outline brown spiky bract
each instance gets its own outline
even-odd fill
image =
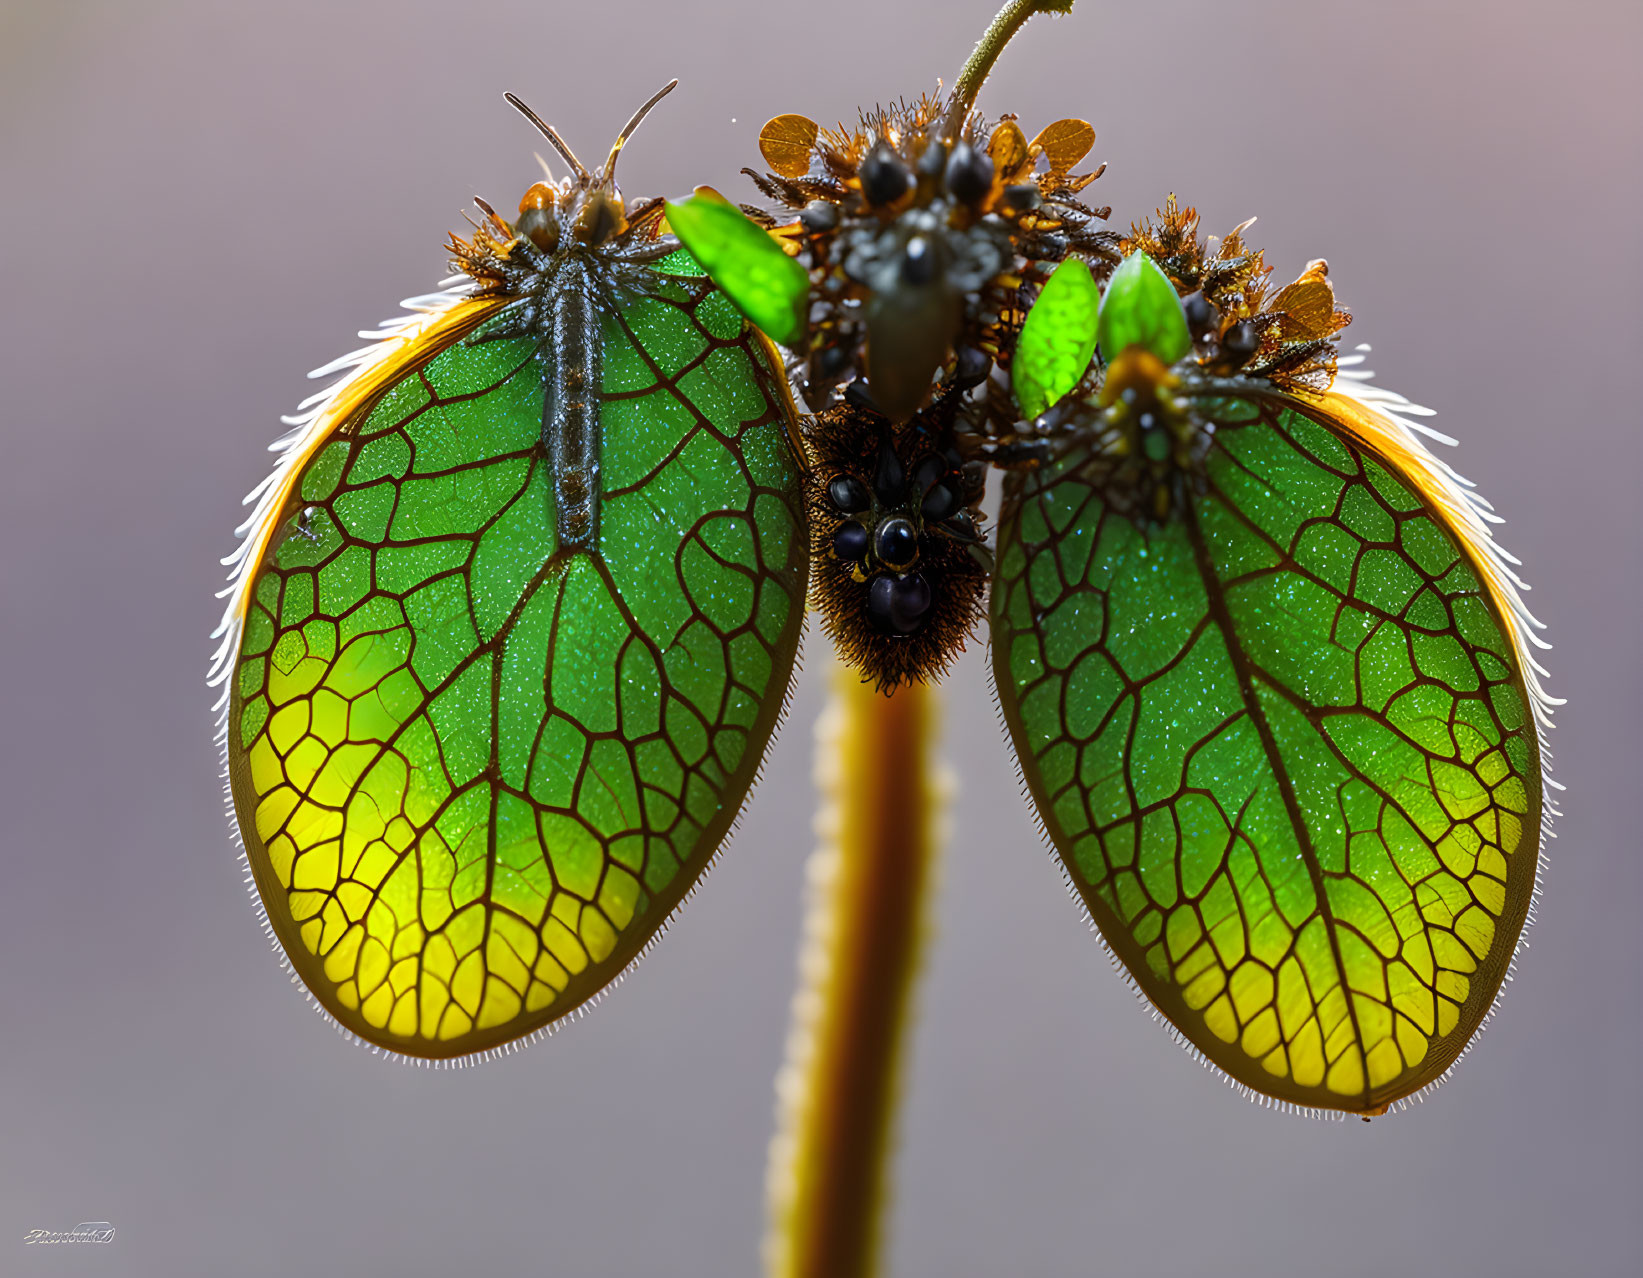
[[[1236,371],[1246,376],[1265,377],[1279,385],[1326,389],[1334,379],[1339,333],[1351,320],[1350,312],[1336,303],[1325,260],[1314,260],[1296,281],[1272,293],[1270,287],[1271,268],[1264,263],[1262,251],[1248,248],[1243,235],[1252,220],[1244,222],[1223,239],[1199,239],[1199,215],[1194,207],[1180,205],[1172,193],[1153,219],[1136,222],[1121,244],[1124,253],[1145,252],[1174,283],[1182,296],[1199,293],[1216,309],[1211,330],[1199,336],[1199,362],[1214,372]],[[1234,325],[1248,323],[1260,340],[1255,352],[1234,369],[1226,366],[1224,337]]]
[[[482,219],[476,222],[468,218],[473,230],[472,236],[466,241],[454,232],[449,235],[447,247],[451,254],[450,264],[453,269],[474,279],[480,293],[494,293],[507,291],[512,272],[508,269],[516,235],[513,227],[501,219],[489,205],[481,204]]]

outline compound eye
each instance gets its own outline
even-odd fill
[[[554,187],[544,182],[539,182],[532,185],[521,199],[518,212],[522,215],[532,210],[554,210],[557,206],[557,193]]]
[[[543,253],[552,253],[557,249],[560,235],[556,209],[556,191],[546,183],[537,183],[530,188],[520,202],[519,215],[515,229],[518,234],[527,238]]]
[[[619,196],[596,189],[586,199],[576,217],[572,232],[578,242],[589,247],[598,247],[622,233],[627,227],[623,202]]]

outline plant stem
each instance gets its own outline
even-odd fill
[[[972,107],[979,91],[1000,53],[1019,29],[1030,17],[1039,12],[1069,13],[1074,0],[1008,0],[996,15],[963,68],[954,86],[952,106],[947,117],[949,131],[954,133]]]
[[[933,691],[917,684],[882,696],[840,664],[834,671],[832,700],[817,728],[817,781],[824,800],[817,824],[821,842],[808,863],[809,906],[786,1063],[778,1079],[778,1132],[772,1143],[768,1181],[770,1220],[765,1259],[769,1278],[865,1278],[876,1271],[890,1132],[912,987],[920,953],[940,802],[932,761]]]

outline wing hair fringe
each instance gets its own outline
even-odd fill
[[[229,567],[228,583],[216,596],[229,599],[221,621],[210,637],[220,641],[210,663],[208,686],[223,688],[213,706],[226,818],[238,855],[243,879],[262,930],[282,970],[307,1003],[345,1040],[375,1055],[410,1066],[438,1070],[466,1069],[514,1055],[583,1018],[613,992],[666,935],[673,922],[697,892],[737,834],[746,812],[746,799],[757,787],[769,760],[769,747],[788,718],[802,665],[805,626],[801,623],[791,668],[767,742],[750,779],[744,801],[691,885],[640,949],[610,981],[570,1011],[524,1035],[497,1046],[451,1057],[425,1057],[384,1047],[354,1032],[335,1017],[302,979],[277,936],[256,883],[234,805],[228,750],[230,683],[249,597],[261,548],[297,473],[333,431],[337,408],[359,384],[416,341],[461,303],[475,299],[473,281],[464,274],[443,279],[439,291],[402,300],[403,313],[357,335],[370,344],[311,371],[310,379],[343,374],[337,381],[301,402],[296,413],[280,419],[289,429],[268,447],[277,457],[272,471],[241,502],[253,506],[252,514],[234,530],[242,543],[220,562]],[[789,393],[785,402],[788,436],[794,437],[796,408]],[[781,369],[780,356],[770,347],[771,368]],[[806,599],[808,582],[801,582],[799,600]]]
[[[1521,599],[1529,587],[1514,570],[1521,562],[1496,543],[1490,526],[1504,522],[1473,484],[1427,448],[1426,439],[1454,447],[1458,441],[1421,421],[1435,412],[1373,382],[1373,372],[1362,367],[1369,345],[1359,345],[1354,354],[1341,357],[1332,391],[1291,394],[1300,401],[1327,412],[1331,403],[1345,400],[1350,416],[1337,424],[1353,429],[1377,453],[1394,460],[1481,566],[1485,583],[1503,616],[1528,689],[1541,766],[1542,812],[1534,882],[1524,925],[1493,1001],[1455,1060],[1435,1079],[1387,1106],[1392,1114],[1421,1103],[1453,1076],[1496,1016],[1538,912],[1547,842],[1554,837],[1553,820],[1562,815],[1552,795],[1565,788],[1552,778],[1547,735],[1552,727],[1552,710],[1565,701],[1548,695],[1540,680],[1548,674],[1533,654],[1551,647],[1538,633],[1545,628]],[[1151,1001],[1101,931],[1058,852],[1034,800],[1020,759],[1011,749],[1019,790],[1071,897],[1120,980],[1186,1054],[1252,1103],[1284,1113],[1332,1121],[1341,1121],[1357,1111],[1310,1106],[1273,1097],[1234,1078],[1213,1061]],[[1001,728],[1009,735],[992,656],[987,663],[995,710]]]

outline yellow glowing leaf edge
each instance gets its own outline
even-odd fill
[[[443,280],[439,291],[402,300],[403,312],[357,335],[368,344],[308,373],[315,379],[341,374],[334,383],[299,403],[298,413],[280,418],[290,429],[268,447],[277,456],[270,472],[243,500],[253,511],[234,531],[241,544],[220,562],[229,568],[228,583],[217,595],[227,600],[223,616],[209,638],[219,641],[210,661],[206,686],[222,689],[212,706],[226,816],[244,881],[260,925],[281,968],[310,1005],[344,1039],[372,1053],[410,1065],[437,1070],[466,1068],[516,1053],[584,1017],[626,979],[667,933],[674,919],[701,888],[739,828],[746,803],[738,811],[692,885],[633,958],[606,985],[566,1015],[510,1042],[462,1055],[432,1058],[397,1052],[363,1038],[336,1019],[303,980],[280,941],[260,895],[235,808],[230,771],[229,722],[233,674],[257,569],[268,549],[288,499],[306,464],[323,448],[338,427],[372,405],[400,377],[501,310],[514,298],[475,295],[473,280],[461,274]],[[780,351],[759,329],[751,331],[778,386],[789,446],[799,449],[799,414]],[[788,680],[770,737],[779,733],[791,705],[795,680]],[[768,751],[756,768],[747,790],[750,795],[762,777]],[[801,668],[802,629],[793,669]]]
[[[1423,437],[1453,447],[1458,441],[1420,422],[1435,412],[1373,382],[1373,373],[1361,366],[1370,347],[1366,343],[1339,360],[1334,384],[1326,390],[1265,385],[1257,392],[1294,405],[1353,441],[1414,490],[1476,571],[1516,656],[1535,731],[1541,813],[1534,877],[1525,919],[1490,1005],[1456,1059],[1437,1078],[1374,1113],[1395,1113],[1421,1102],[1451,1078],[1496,1015],[1535,920],[1542,888],[1546,849],[1555,819],[1562,814],[1553,796],[1566,788],[1552,778],[1548,741],[1553,709],[1565,701],[1548,695],[1542,681],[1548,674],[1534,653],[1552,647],[1539,635],[1546,627],[1530,612],[1521,595],[1530,588],[1515,571],[1520,562],[1495,541],[1490,525],[1504,522],[1470,482],[1428,449]],[[1031,801],[1020,761],[1012,755],[1019,785],[1044,844],[1068,892],[1119,977],[1144,1008],[1191,1057],[1252,1103],[1281,1112],[1335,1121],[1370,1116],[1357,1111],[1308,1106],[1274,1098],[1233,1078],[1211,1059],[1148,998],[1100,930]],[[994,705],[1004,723],[996,682],[993,689]]]

